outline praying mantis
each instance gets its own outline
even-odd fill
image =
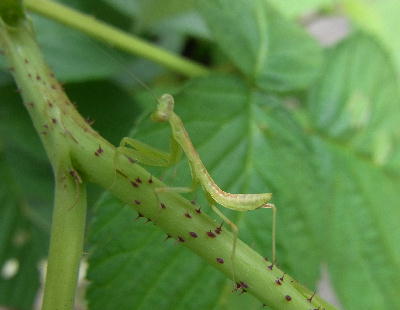
[[[193,191],[196,186],[200,184],[204,191],[213,211],[225,222],[230,226],[234,235],[231,255],[232,267],[234,259],[238,234],[238,227],[224,215],[215,205],[215,202],[226,208],[238,211],[248,211],[260,208],[269,208],[273,210],[272,219],[272,263],[275,263],[275,237],[276,215],[276,207],[272,204],[267,202],[271,199],[271,193],[249,194],[232,194],[224,191],[215,183],[202,162],[198,153],[194,147],[180,117],[174,111],[174,98],[169,94],[164,94],[158,100],[157,108],[151,116],[152,120],[158,122],[169,122],[172,133],[171,146],[170,153],[163,152],[134,139],[126,137],[122,139],[120,145],[117,149],[116,154],[120,153],[133,158],[139,162],[146,165],[167,167],[173,165],[179,161],[182,151],[184,152],[188,160],[192,178],[192,187],[163,187],[155,189],[157,193],[164,192],[170,192],[185,193]]]

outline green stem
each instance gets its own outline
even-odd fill
[[[77,29],[95,38],[128,52],[150,60],[189,77],[194,77],[208,74],[208,69],[201,65],[173,54],[148,43],[141,39],[124,32],[95,19],[94,17],[84,14],[52,1],[42,0],[25,0],[26,7],[33,11],[41,14],[64,24]]]
[[[0,40],[2,39],[6,56],[24,100],[25,105],[42,140],[54,169],[57,181],[56,192],[56,203],[49,260],[49,274],[47,279],[44,309],[64,309],[72,304],[81,248],[85,207],[84,203],[85,193],[80,184],[80,178],[77,171],[86,179],[108,189],[118,198],[152,221],[162,230],[201,257],[228,277],[233,278],[231,254],[233,241],[233,235],[225,228],[221,234],[210,236],[207,232],[214,231],[220,225],[203,213],[198,213],[192,204],[181,196],[172,192],[163,193],[160,197],[162,205],[155,195],[155,188],[166,186],[139,165],[122,156],[118,162],[118,172],[115,166],[115,147],[103,138],[88,125],[75,109],[52,74],[43,61],[28,23],[21,23],[18,27],[12,28],[0,23]],[[239,239],[236,244],[235,267],[236,280],[241,284],[241,288],[246,290],[272,309],[301,310],[334,308],[316,296],[310,301],[306,299],[313,294],[278,268],[269,262]],[[69,282],[63,285],[55,282]]]
[[[55,204],[53,212],[51,236],[46,277],[42,310],[51,310],[56,309],[69,310],[74,308],[74,300],[77,283],[80,259],[83,251],[83,246],[85,227],[86,205],[86,194],[85,187],[76,180],[71,174],[70,165],[68,164],[63,167],[60,167],[56,173]]]
[[[62,115],[67,113],[64,107],[60,110],[55,102],[63,100],[63,95],[55,96],[52,88],[62,89],[56,80],[50,76],[50,71],[42,59],[38,48],[33,36],[33,31],[26,20],[20,19],[18,23],[10,25],[5,24],[0,18],[0,38],[10,69],[21,91],[24,102],[29,111],[35,127],[41,138],[53,168],[56,180],[55,199],[46,279],[43,302],[43,310],[57,309],[68,310],[73,309],[74,300],[79,268],[79,263],[83,250],[86,210],[86,194],[80,178],[71,161],[70,146],[70,134],[63,124]]]

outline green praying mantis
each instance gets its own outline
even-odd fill
[[[117,149],[116,156],[120,153],[132,158],[145,165],[168,167],[173,165],[179,161],[182,151],[184,152],[188,160],[192,178],[192,187],[163,187],[155,189],[157,193],[164,192],[170,192],[185,193],[193,191],[198,184],[202,187],[210,204],[213,211],[225,222],[230,226],[234,236],[231,257],[234,279],[234,269],[233,264],[235,253],[238,234],[238,227],[223,214],[215,205],[217,203],[224,207],[237,211],[248,211],[260,208],[269,208],[273,210],[272,219],[272,263],[275,263],[275,237],[276,215],[276,207],[272,204],[267,202],[271,199],[271,193],[249,194],[232,194],[224,191],[215,183],[202,162],[198,153],[194,147],[180,117],[174,111],[174,98],[169,94],[164,94],[158,100],[157,108],[151,116],[152,120],[158,122],[169,122],[172,133],[171,146],[170,153],[163,152],[134,139],[126,137],[122,139],[120,145]]]

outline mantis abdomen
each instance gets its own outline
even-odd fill
[[[252,194],[232,194],[224,191],[215,183],[202,162],[190,139],[181,119],[171,110],[168,119],[171,126],[174,140],[181,146],[189,161],[193,176],[201,185],[206,192],[219,204],[227,208],[238,211],[250,211],[264,206],[271,199],[272,195],[271,193]]]

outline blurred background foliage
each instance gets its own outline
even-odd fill
[[[190,80],[149,61],[117,51],[74,30],[34,14],[30,14],[44,55],[83,116],[95,121],[93,127],[115,145],[133,129],[135,136],[154,145],[167,146],[168,129],[146,122],[146,112],[153,107],[155,96],[167,91],[176,94],[177,110],[182,117],[208,169],[221,187],[232,192],[272,192],[278,208],[278,262],[282,268],[313,290],[321,281],[321,265],[327,268],[334,293],[338,304],[344,309],[400,309],[398,290],[400,286],[400,197],[399,108],[400,41],[397,31],[400,27],[400,2],[396,0],[291,0],[213,1],[147,0],[126,1],[118,0],[67,0],[59,2],[96,17],[165,49],[210,67],[212,75]],[[90,221],[87,245],[90,283],[86,299],[90,309],[258,309],[262,306],[251,296],[232,294],[230,282],[185,249],[171,242],[163,243],[164,235],[150,224],[132,220],[136,213],[92,185],[89,197]],[[0,59],[3,70],[0,75],[0,306],[18,309],[31,309],[39,290],[39,263],[46,258],[53,196],[52,172],[42,147],[4,63]],[[267,256],[270,248],[270,214],[250,213],[244,215],[228,213],[239,225],[241,238]],[[169,184],[191,184],[187,167],[183,162],[164,176]],[[206,205],[200,193],[194,196],[199,204]],[[152,91],[145,89],[138,80],[147,83]],[[162,170],[152,169],[156,175],[165,175]]]

